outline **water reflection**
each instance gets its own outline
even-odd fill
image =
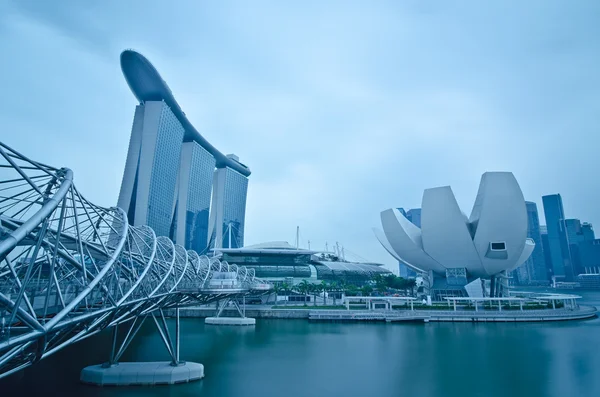
[[[110,334],[101,334],[65,350],[12,378],[1,382],[2,396],[45,395],[52,389],[56,395],[124,396],[175,396],[231,397],[258,396],[262,397],[349,396],[437,396],[441,397],[456,396],[547,396],[552,397],[600,395],[600,381],[596,374],[600,368],[600,320],[555,323],[503,324],[441,323],[417,324],[352,324],[312,323],[302,320],[258,320],[256,327],[225,327],[205,326],[201,319],[183,319],[182,324],[182,359],[204,363],[207,377],[199,382],[174,386],[119,388],[98,388],[80,385],[78,379],[80,369],[86,365],[101,363],[107,358]],[[146,324],[122,360],[168,360],[168,356],[151,324]],[[586,293],[586,300],[600,303],[600,293]]]

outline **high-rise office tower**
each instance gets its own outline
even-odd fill
[[[147,101],[136,108],[123,180],[119,196],[118,205],[126,211],[130,223],[134,225],[150,225],[158,236],[169,236],[172,219],[176,184],[179,168],[179,160],[184,130],[169,107],[163,101]]]
[[[530,281],[543,281],[547,280],[547,272],[544,258],[543,247],[540,230],[539,216],[536,203],[532,202],[526,202],[526,205],[528,217],[528,237],[534,240],[535,246],[533,253],[527,261],[530,277]]]
[[[406,214],[407,219],[416,226],[420,228],[421,226],[421,208],[415,208],[407,211]]]
[[[544,257],[544,261],[546,269],[546,278],[549,279],[553,272],[552,269],[552,265],[549,245],[547,229],[546,225],[540,225],[540,232],[541,238]]]
[[[561,222],[559,230],[560,232],[560,240],[565,268],[566,278],[573,281],[577,275],[584,272],[584,266],[581,260],[580,253],[580,243],[587,241],[593,241],[595,237],[592,225],[588,223],[583,223],[578,219],[566,219]]]
[[[540,231],[539,217],[536,203],[532,202],[526,201],[526,205],[528,221],[527,237],[533,239],[535,243],[535,248],[528,260],[518,268],[514,272],[518,280],[519,284],[526,284],[534,282],[542,282],[547,280],[547,273],[543,249],[542,239]]]
[[[183,142],[180,160],[180,171],[178,180],[177,197],[173,227],[173,239],[188,248],[203,254],[206,250],[206,243],[208,235],[208,225],[213,175],[215,167],[215,159],[209,152],[196,142]]]
[[[209,239],[208,243],[210,248],[238,248],[243,247],[244,241],[244,231],[245,207],[248,183],[247,177],[232,169],[226,167],[215,170],[213,182],[213,192],[210,216],[209,229]],[[227,156],[238,161],[237,156],[231,155]]]
[[[546,223],[548,240],[549,255],[552,273],[553,276],[565,276],[565,267],[560,240],[560,228],[561,222],[565,219],[562,199],[559,193],[552,195],[547,195],[542,197]]]
[[[578,253],[577,244],[583,240],[583,234],[581,228],[581,223],[579,219],[563,219],[559,224],[559,235],[561,248],[565,270],[565,278],[569,281],[573,281],[578,272],[576,268],[578,260]]]
[[[125,210],[132,225],[148,225],[160,236],[169,236],[177,243],[201,253],[206,252],[208,235],[211,195],[222,201],[219,212],[226,215],[227,222],[235,224],[236,241],[243,241],[243,234],[247,185],[250,170],[235,157],[226,156],[209,143],[192,125],[173,96],[172,92],[150,62],[136,51],[126,50],[121,55],[121,67],[127,82],[135,96],[140,102],[136,109],[124,175],[118,202],[118,206]],[[223,186],[213,187],[214,174],[224,173]],[[239,176],[241,183],[236,177],[226,176],[230,174]],[[224,193],[215,195],[214,189]]]
[[[583,222],[581,225],[583,237],[584,241],[590,241],[595,240],[595,233],[592,224],[587,222]]]
[[[586,240],[580,243],[578,247],[579,249],[579,258],[581,265],[581,270],[579,274],[600,274],[600,239],[593,239],[591,240]]]

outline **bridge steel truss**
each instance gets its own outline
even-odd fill
[[[170,338],[163,311],[174,308],[178,318],[179,307],[209,303],[233,296],[268,290],[271,286],[254,277],[254,271],[188,251],[165,237],[157,237],[152,229],[146,226],[129,226],[125,211],[116,207],[106,208],[95,205],[84,198],[73,184],[73,172],[66,168],[55,168],[30,159],[0,142],[0,378],[20,370],[68,346],[110,327],[114,327],[114,339],[109,364],[116,363],[146,318],[153,318],[175,365],[179,360],[179,338],[177,329],[176,344]],[[213,274],[235,273],[234,282],[225,286],[212,282]],[[129,322],[129,330],[121,346],[117,346],[117,326]]]

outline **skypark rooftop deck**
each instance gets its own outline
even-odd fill
[[[228,167],[247,177],[251,173],[248,167],[232,158],[226,156],[206,140],[196,129],[189,120],[174,97],[169,87],[149,60],[139,53],[133,50],[126,50],[121,53],[121,67],[125,78],[131,90],[138,100],[142,103],[146,101],[164,101],[169,107],[177,119],[185,130],[184,141],[195,141],[215,157],[217,168],[223,168]]]

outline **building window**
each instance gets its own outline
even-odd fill
[[[506,250],[506,246],[505,242],[492,242],[491,245],[491,250]]]

